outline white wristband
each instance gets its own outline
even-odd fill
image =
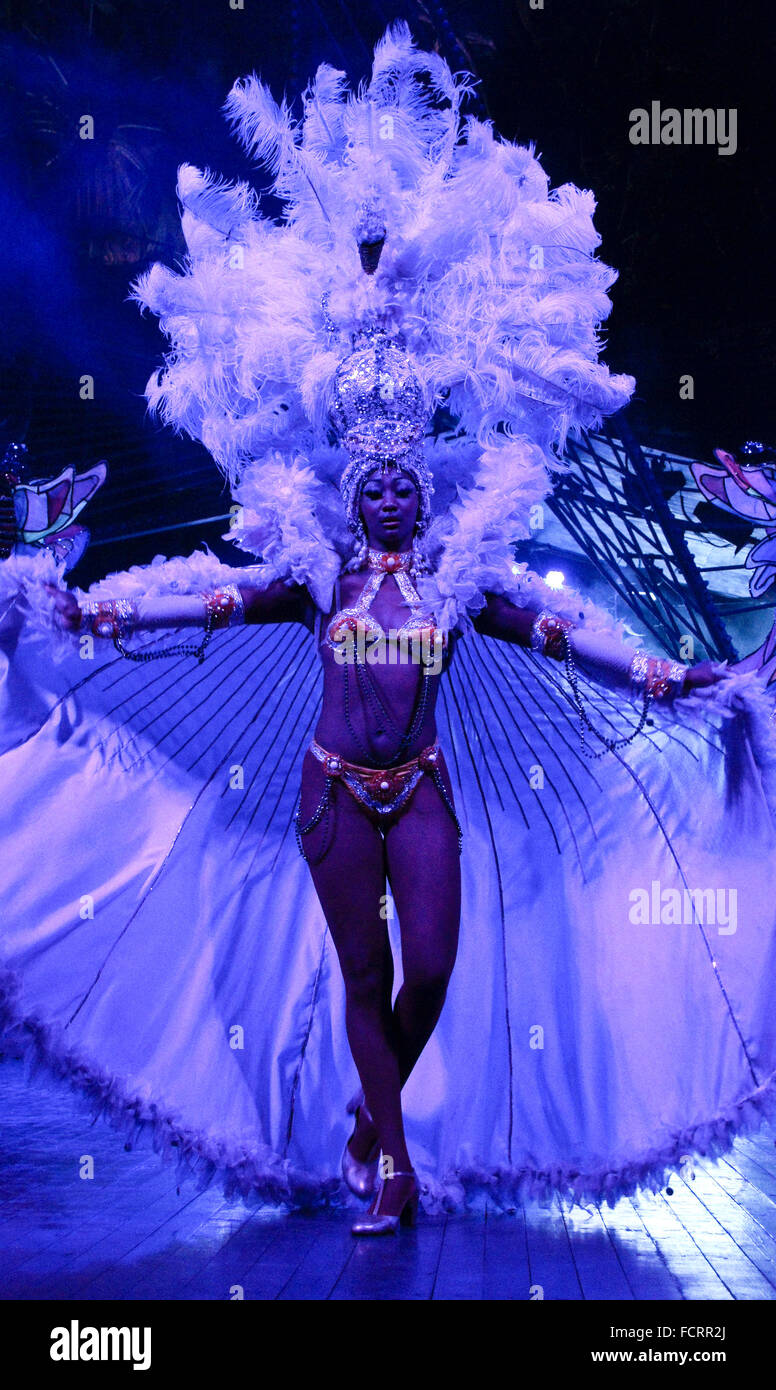
[[[153,629],[159,627],[175,627],[187,625],[196,625],[201,626],[205,623],[206,611],[205,603],[200,594],[184,595],[171,594],[153,597],[143,597],[136,600],[138,615],[137,626],[144,629]]]
[[[637,648],[607,633],[593,632],[583,628],[575,628],[569,635],[570,646],[575,659],[593,675],[609,675],[617,685],[624,686],[629,683],[631,666]]]

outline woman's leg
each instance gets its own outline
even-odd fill
[[[341,965],[346,992],[346,1026],[350,1047],[384,1152],[390,1155],[398,1171],[410,1167],[402,1121],[400,1068],[396,1050],[391,1003],[393,967],[384,909],[385,877],[383,838],[368,812],[360,807],[347,788],[334,782],[328,826],[321,823],[301,838],[313,881],[324,912]],[[321,764],[308,751],[303,762],[300,819],[302,826],[311,818],[323,790],[324,774]]]
[[[431,777],[426,774],[417,787],[408,810],[386,832],[388,873],[401,931],[403,981],[393,1009],[401,1085],[405,1083],[433,1031],[442,1009],[457,953],[461,900],[461,879],[456,827]],[[439,768],[451,801],[452,789],[445,764]]]

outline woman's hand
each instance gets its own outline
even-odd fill
[[[80,631],[82,619],[81,609],[71,593],[66,590],[59,589],[49,584],[44,586],[54,599],[55,607],[59,616],[58,621],[65,630],[76,632]]]
[[[687,671],[681,693],[682,696],[690,694],[693,690],[713,685],[725,677],[726,671],[720,671],[716,669],[717,662],[705,661],[692,667]]]

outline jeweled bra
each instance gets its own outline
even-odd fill
[[[438,631],[434,619],[418,594],[407,571],[412,560],[413,551],[395,552],[382,552],[370,548],[366,554],[370,571],[364,587],[355,604],[342,609],[331,619],[323,642],[332,650],[341,651],[344,634],[350,631],[356,636],[361,626],[365,636],[386,639],[388,636],[375,616],[370,613],[369,609],[387,574],[394,574],[401,594],[412,610],[410,616],[397,628],[389,630],[398,638],[421,638],[427,633],[431,642],[435,643]],[[447,648],[447,633],[442,630],[442,648]]]

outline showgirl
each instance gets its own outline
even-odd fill
[[[11,1036],[133,1133],[147,1129],[184,1172],[273,1202],[369,1202],[352,1223],[355,1235],[390,1235],[424,1208],[455,1210],[485,1195],[507,1206],[521,1194],[600,1200],[659,1184],[692,1153],[718,1153],[773,1105],[776,912],[769,883],[776,759],[770,701],[758,674],[646,652],[586,597],[552,590],[513,553],[533,532],[570,431],[593,427],[627,402],[634,385],[600,363],[598,334],[614,273],[596,259],[592,195],[567,186],[552,192],[533,152],[497,139],[488,123],[459,116],[467,82],[396,23],[377,45],[370,84],[349,94],[344,75],[323,64],[305,93],[299,127],[254,75],[232,89],[226,110],[286,205],[282,223],[262,218],[253,191],[183,165],[178,180],[189,259],[181,275],[155,265],[132,288],[138,302],[158,315],[172,347],[146,391],[164,422],[202,441],[233,486],[230,538],[259,562],[229,567],[203,551],[108,576],[87,593],[66,587],[55,555],[13,555],[3,563],[7,799],[3,1013]],[[645,891],[658,920],[634,912]]]

